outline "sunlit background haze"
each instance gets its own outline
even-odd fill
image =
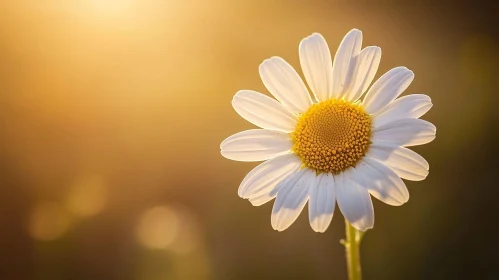
[[[258,66],[267,57],[281,56],[299,70],[298,45],[301,39],[314,32],[323,33],[333,53],[348,30],[356,27],[364,32],[364,46],[377,45],[384,51],[376,78],[393,67],[406,66],[415,72],[415,80],[404,94],[421,93],[431,96],[434,107],[423,118],[437,125],[437,139],[430,144],[414,148],[430,162],[430,174],[424,182],[406,182],[412,197],[406,205],[394,207],[375,201],[376,227],[366,234],[362,247],[364,279],[499,279],[499,244],[495,230],[498,219],[498,172],[499,82],[499,12],[492,1],[444,1],[354,1],[338,0],[324,1],[60,0],[30,1],[4,0],[0,1],[0,280],[49,279],[161,280],[234,279],[346,279],[344,252],[339,240],[344,236],[343,218],[338,210],[325,234],[312,232],[306,210],[289,229],[279,234],[269,225],[272,202],[257,208],[236,195],[240,181],[257,163],[236,163],[220,156],[219,143],[233,133],[254,127],[237,115],[231,105],[232,96],[240,89],[253,89],[268,94],[259,77]]]

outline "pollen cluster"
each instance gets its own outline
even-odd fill
[[[319,173],[331,173],[336,174],[347,169],[348,167],[355,166],[365,154],[370,143],[371,129],[371,118],[359,104],[354,104],[341,100],[332,99],[312,105],[307,111],[300,116],[295,130],[292,134],[293,146],[293,151],[301,158],[303,165],[316,170]]]

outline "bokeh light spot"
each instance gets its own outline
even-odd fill
[[[139,242],[146,247],[150,249],[165,249],[170,245],[175,238],[178,232],[178,225],[179,221],[177,215],[169,208],[162,206],[158,206],[148,210],[142,215],[136,229],[136,235]]]
[[[69,228],[71,224],[71,216],[60,203],[54,202],[41,202],[35,206],[29,221],[28,229],[31,236],[36,239],[46,241],[55,240],[64,234]]]
[[[78,178],[70,188],[68,197],[66,203],[66,205],[71,212],[82,217],[87,217],[95,215],[102,211],[105,206],[107,199],[107,191],[104,178],[99,175],[88,175]]]
[[[186,255],[191,253],[196,250],[199,246],[200,240],[200,230],[199,225],[195,216],[191,211],[185,208],[181,207],[176,207],[176,212],[179,219],[179,223],[178,232],[179,232],[174,240],[167,249],[176,254],[182,255]]]

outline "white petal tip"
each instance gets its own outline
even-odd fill
[[[283,226],[278,227],[277,225],[272,225],[272,228],[277,231],[280,232],[281,232],[287,229],[289,227],[281,227]]]
[[[368,231],[369,230],[373,229],[373,226],[369,227],[368,227],[364,229],[358,229],[359,231],[364,232]]]
[[[367,50],[365,49],[370,50],[376,52],[381,52],[381,47],[377,46],[367,46],[362,50]]]
[[[325,228],[313,226],[311,226],[314,232],[320,233],[324,233],[327,229],[327,227]]]
[[[238,196],[241,198],[246,199],[248,198],[244,195],[242,190],[241,189],[240,187],[238,190]]]
[[[230,153],[225,152],[227,151],[221,150],[220,152],[223,157],[230,160],[234,160],[230,155]]]
[[[223,142],[220,146],[220,150],[221,148],[220,153],[224,158],[228,158],[224,155],[224,151],[222,149]]]
[[[278,56],[273,56],[271,57],[270,57],[266,59],[264,59],[264,60],[260,65],[260,66],[267,63],[271,62],[275,60],[282,60],[284,59]]]
[[[303,39],[302,42],[306,40],[317,39],[324,39],[323,35],[317,32],[314,32]]]
[[[356,229],[362,232],[366,232],[368,230],[373,229],[374,225],[359,224],[355,223],[351,223],[352,226]]]
[[[417,174],[420,176],[416,176],[409,178],[411,179],[403,178],[405,179],[413,181],[422,181],[426,179],[429,174],[429,171],[428,171],[424,174]]]
[[[407,197],[402,198],[398,201],[393,201],[388,205],[393,206],[401,206],[408,202],[409,198],[408,194]]]
[[[343,40],[349,40],[353,38],[356,38],[362,40],[363,35],[361,30],[357,29],[353,28],[355,29],[351,29],[345,36]]]
[[[268,201],[264,200],[263,201],[261,200],[251,200],[249,197],[248,199],[252,206],[253,206],[257,207],[262,205],[266,203]]]
[[[247,92],[250,90],[238,90],[234,95],[232,99],[232,101],[233,103],[235,99],[236,100],[242,96]]]
[[[410,80],[414,79],[415,74],[414,73],[413,71],[408,68],[404,66],[399,66],[401,67],[395,67],[398,68],[400,71],[401,69],[404,73],[404,75],[408,76]]]
[[[319,33],[311,33],[313,34],[309,35],[302,39],[299,45],[299,49],[302,50],[305,46],[305,45],[311,41],[318,40],[325,41],[324,37]]]
[[[224,158],[235,161],[244,162],[258,162],[266,160],[265,158],[241,158],[238,154],[237,152],[229,151],[225,150],[221,150],[221,154]]]
[[[424,144],[428,143],[433,142],[431,141],[435,140],[436,136],[436,127],[435,130],[434,134],[430,137],[429,136],[428,141]]]
[[[271,219],[272,228],[277,231],[280,232],[281,232],[287,229],[294,223],[295,219],[291,220],[287,220],[279,219],[276,217],[271,217],[275,219]]]
[[[276,58],[275,57],[271,57],[266,59],[265,59],[260,63],[259,68],[260,72],[261,72],[265,70],[264,68],[267,64],[272,63],[272,60]]]

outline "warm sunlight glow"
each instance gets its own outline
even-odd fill
[[[385,1],[117,0],[0,0],[0,279],[88,280],[347,279],[345,249],[352,253],[350,259],[365,262],[364,279],[439,278],[455,279],[467,275],[486,280],[496,272],[490,257],[499,254],[488,234],[498,210],[492,209],[499,194],[494,173],[499,167],[494,132],[499,124],[498,96],[499,82],[499,32],[493,1],[448,5],[434,1]],[[468,198],[465,212],[460,202]],[[456,239],[444,240],[449,233]]]
[[[103,15],[106,14],[111,15],[115,14],[116,15],[122,13],[130,12],[132,10],[136,0],[91,0],[87,1],[89,6],[94,9],[94,12],[99,13]]]

